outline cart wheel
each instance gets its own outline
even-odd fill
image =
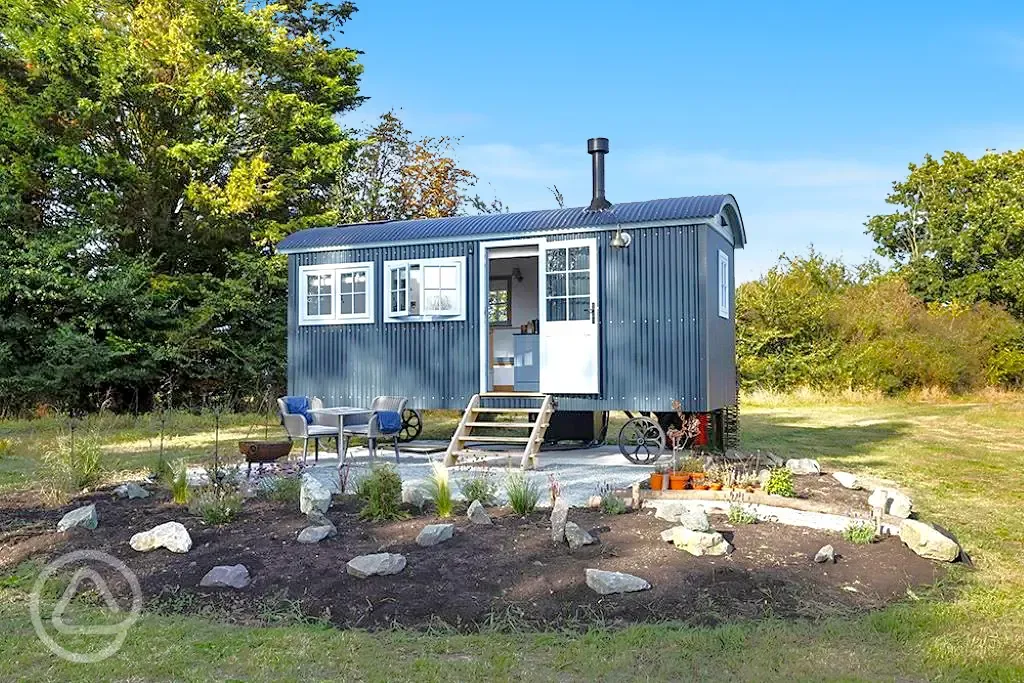
[[[666,441],[665,433],[656,421],[647,417],[633,417],[620,430],[618,437],[618,444],[621,454],[634,464],[646,464],[655,462],[664,450]]]
[[[399,441],[403,443],[410,442],[419,436],[422,430],[422,421],[420,413],[416,410],[407,408],[402,415],[403,420],[401,429],[399,433]]]

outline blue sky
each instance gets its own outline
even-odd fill
[[[501,198],[513,211],[555,207],[548,186],[557,185],[571,207],[589,202],[590,174],[585,140],[596,135],[610,138],[608,197],[613,202],[724,192],[735,193],[747,224],[749,246],[736,260],[740,280],[752,279],[772,265],[780,253],[800,253],[812,243],[821,251],[856,263],[871,255],[872,243],[862,230],[865,217],[885,210],[884,198],[892,181],[904,177],[908,163],[951,148],[970,154],[1024,147],[1024,3],[922,2],[799,3],[411,2],[362,2],[341,42],[364,52],[362,91],[372,99],[343,122],[358,127],[394,108],[416,135],[460,135],[459,162],[480,177],[480,193]]]

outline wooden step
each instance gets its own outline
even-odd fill
[[[481,442],[504,443],[530,443],[530,437],[515,437],[485,436],[463,435],[458,435],[454,439],[464,442]]]
[[[547,395],[541,393],[527,392],[487,392],[479,394],[480,398],[512,398],[535,399],[544,399]]]
[[[466,423],[466,426],[473,427],[487,427],[510,428],[532,428],[535,423],[531,422],[499,422],[470,422]]]
[[[490,413],[494,414],[509,413],[537,413],[537,408],[499,408],[479,407],[470,412],[479,413]]]

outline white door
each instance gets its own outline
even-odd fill
[[[540,256],[540,324],[539,333],[540,375],[539,384],[541,392],[565,394],[599,394],[599,346],[597,262],[597,249],[596,238],[577,240],[544,243]]]

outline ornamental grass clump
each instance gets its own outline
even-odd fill
[[[356,490],[356,495],[364,504],[359,514],[361,518],[376,521],[392,521],[402,519],[408,516],[406,512],[401,509],[402,495],[402,484],[399,474],[391,466],[382,465],[373,468],[370,474],[360,481]]]
[[[536,483],[521,472],[515,472],[509,475],[506,485],[506,493],[511,507],[516,514],[525,515],[530,514],[535,510],[541,495],[540,487]]]
[[[242,495],[234,491],[210,487],[199,492],[192,498],[189,504],[189,512],[201,518],[207,525],[217,525],[230,522],[237,518],[241,512],[243,503]]]
[[[95,488],[102,481],[105,471],[101,461],[102,452],[98,441],[90,437],[72,438],[59,437],[43,455],[41,477],[46,498],[56,502],[61,502],[84,490]]]
[[[435,505],[438,517],[443,518],[448,518],[452,515],[454,504],[448,469],[443,463],[436,462],[432,464],[432,472],[427,481],[428,494]]]
[[[167,465],[166,479],[171,492],[173,502],[178,505],[184,505],[189,502],[190,494],[190,490],[188,485],[187,464],[184,459],[180,459],[172,463]]]

